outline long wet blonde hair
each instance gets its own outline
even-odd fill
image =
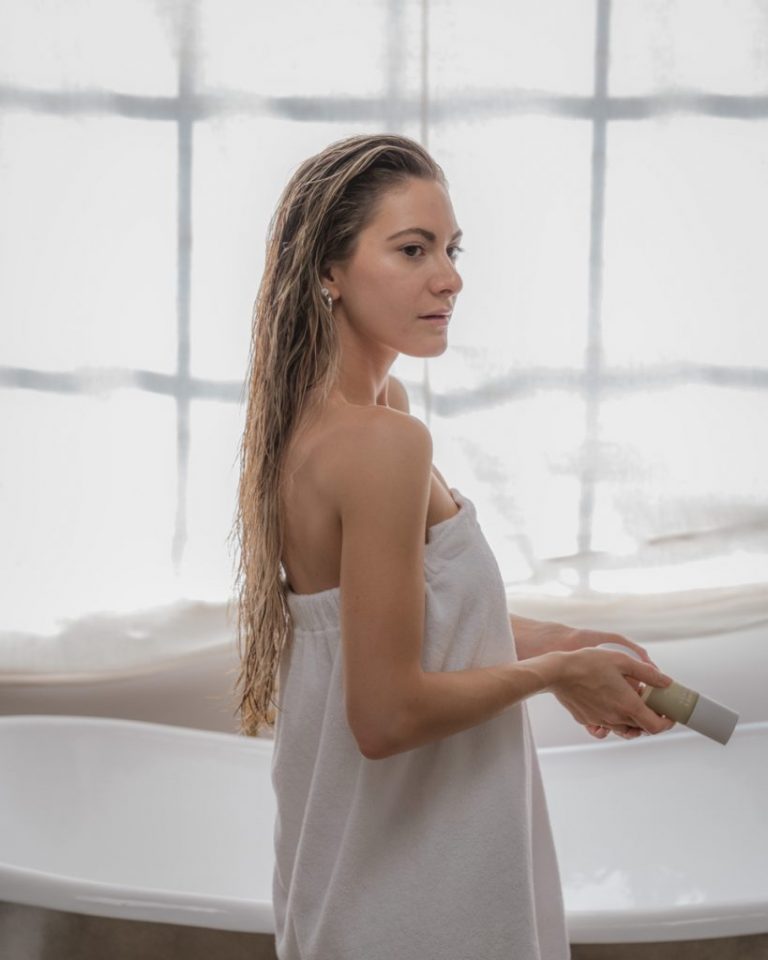
[[[253,309],[245,424],[239,449],[240,469],[237,514],[229,537],[237,540],[235,588],[239,673],[236,681],[240,734],[255,736],[274,727],[279,664],[284,650],[292,637],[292,624],[286,596],[287,581],[282,563],[283,537],[280,504],[281,465],[286,444],[307,403],[310,392],[325,402],[339,374],[340,350],[334,318],[320,291],[328,265],[347,262],[354,253],[359,232],[372,220],[383,193],[413,176],[448,184],[442,169],[416,140],[393,134],[354,135],[333,143],[298,166],[283,191],[269,225],[264,270]]]

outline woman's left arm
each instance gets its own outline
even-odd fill
[[[550,621],[541,621],[510,614],[509,619],[514,636],[518,660],[523,660],[553,651],[572,651],[609,642],[623,644],[636,653],[647,663],[653,663],[645,649],[622,635],[614,633],[587,629],[581,629]]]

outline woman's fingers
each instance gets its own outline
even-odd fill
[[[590,734],[594,737],[600,739],[604,739],[609,731],[605,728],[600,725],[590,724],[585,724],[585,727]]]
[[[586,728],[591,735],[598,739],[604,739],[609,733],[613,733],[623,738],[630,739],[634,739],[642,733],[639,729],[623,725],[618,725],[610,727],[601,725],[586,724]]]
[[[621,731],[613,731],[626,739],[634,739],[642,735],[643,731],[638,728],[634,727],[625,726]]]
[[[626,638],[622,638],[623,643],[639,655],[644,662],[653,663],[645,648],[631,641]]]
[[[608,726],[592,724],[586,724],[585,726],[589,733],[596,738],[602,740],[610,733],[625,739],[635,739],[644,733],[641,729],[627,725],[620,725]]]
[[[655,686],[666,687],[673,682],[673,679],[664,673],[652,664],[638,661],[633,661],[625,675],[626,676],[638,679],[648,684]]]
[[[602,732],[598,728],[610,729],[618,735],[634,737],[643,732],[656,734],[668,729],[672,724],[647,706],[640,695],[640,683],[664,688],[673,681],[651,664],[622,652],[587,648],[561,653],[561,675],[551,689],[561,703],[595,736]]]
[[[656,734],[667,730],[674,724],[668,718],[661,716],[651,709],[638,696],[638,701],[633,712],[630,713],[630,718],[636,727],[651,734]],[[633,680],[639,680],[650,686],[665,688],[673,682],[672,678],[650,664],[632,660],[632,666],[625,674],[625,678],[634,686]],[[637,686],[635,691],[639,692]]]
[[[642,661],[650,664],[656,667],[645,648],[638,644],[621,635],[612,635],[612,639],[609,644],[611,646],[623,646],[638,655]]]

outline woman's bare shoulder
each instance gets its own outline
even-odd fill
[[[424,423],[414,415],[398,407],[380,405],[356,406],[351,405],[342,412],[335,423],[334,433],[336,441],[353,455],[360,449],[360,443],[367,447],[366,438],[371,437],[374,446],[384,446],[388,442],[396,442],[401,438],[405,441],[412,436],[432,437]]]
[[[431,460],[432,450],[432,438],[427,426],[420,420],[409,413],[386,406],[348,407],[338,415],[333,427],[333,441],[325,448],[329,458],[327,464],[329,481],[340,497],[348,486],[348,479],[354,479],[398,461],[403,462],[421,451],[426,451]]]

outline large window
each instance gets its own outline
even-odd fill
[[[234,511],[251,311],[261,274],[267,224],[280,190],[299,162],[332,141],[359,132],[398,131],[424,142],[446,171],[466,253],[458,260],[464,281],[444,356],[428,361],[400,356],[392,370],[409,389],[412,412],[429,423],[440,472],[473,500],[511,594],[582,598],[730,587],[762,591],[768,579],[766,249],[768,238],[768,10],[759,2],[465,2],[461,0],[312,2],[85,0],[0,0],[0,531],[0,634],[20,644],[110,615],[172,604],[226,603],[232,590],[233,563],[226,542]]]

